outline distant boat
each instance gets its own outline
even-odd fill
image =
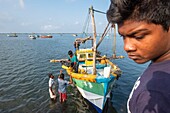
[[[71,35],[75,37],[78,35],[76,34]]]
[[[50,35],[43,35],[39,37],[43,38],[52,38],[54,36]]]
[[[34,35],[29,35],[29,38],[32,39],[36,39],[36,36]]]
[[[41,37],[39,35],[35,35],[36,39],[37,38]]]
[[[8,37],[18,37],[16,33],[10,33],[12,34],[7,34]]]

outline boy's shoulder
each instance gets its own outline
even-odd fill
[[[58,80],[63,81],[69,81],[64,79],[63,79],[59,77],[58,76]]]

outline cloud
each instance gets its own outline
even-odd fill
[[[0,23],[10,22],[13,21],[14,18],[7,12],[0,12],[0,16],[1,14],[0,19]]]
[[[49,25],[45,25],[41,27],[41,30],[46,31],[54,31],[60,28],[59,26]]]
[[[98,25],[103,25],[103,23],[101,22],[99,22]]]
[[[21,26],[28,26],[32,25],[32,23],[24,22],[23,23],[22,21]]]
[[[19,0],[19,5],[20,3],[21,8],[24,8],[24,0]]]
[[[66,2],[76,2],[76,0],[66,0]]]
[[[76,20],[75,25],[78,25],[80,23],[77,21]]]

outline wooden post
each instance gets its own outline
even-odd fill
[[[92,20],[93,34],[93,73],[95,76],[96,72],[96,29],[94,17],[94,11],[92,6],[91,5],[90,11]]]
[[[116,28],[115,24],[111,26],[113,27],[111,28],[114,28],[114,32],[113,45],[113,58],[116,58]]]

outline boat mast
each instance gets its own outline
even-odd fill
[[[96,29],[94,17],[94,13],[93,6],[91,6],[90,11],[92,20],[93,34],[93,73],[95,76],[96,72]]]
[[[111,26],[113,27],[111,28],[114,28],[114,34],[113,47],[113,58],[116,58],[116,28],[115,24]]]

